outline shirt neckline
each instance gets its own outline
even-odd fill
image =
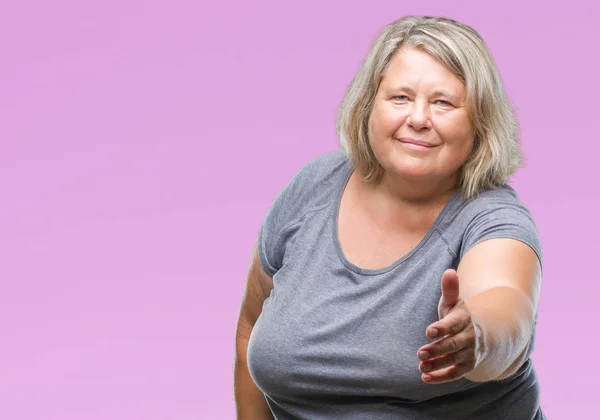
[[[449,209],[460,195],[460,190],[457,190],[444,206],[426,233],[418,244],[410,251],[386,267],[375,269],[368,269],[359,267],[348,260],[343,252],[339,238],[339,211],[343,195],[352,174],[355,170],[349,161],[344,176],[340,185],[337,189],[335,197],[335,205],[333,208],[333,221],[332,225],[334,246],[341,262],[349,269],[357,274],[368,275],[377,275],[389,272],[409,259],[419,251],[428,240],[443,220]]]

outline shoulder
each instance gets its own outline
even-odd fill
[[[312,159],[302,166],[295,176],[293,181],[299,185],[318,184],[319,182],[326,181],[333,178],[337,175],[342,175],[339,173],[350,166],[350,159],[344,150],[334,150],[322,154]]]
[[[506,184],[496,189],[491,189],[482,191],[476,196],[469,200],[464,200],[462,211],[464,217],[474,217],[479,214],[497,210],[503,210],[512,209],[527,215],[533,220],[528,209],[520,199],[516,191],[510,186]]]
[[[295,209],[324,206],[330,203],[349,175],[352,169],[350,160],[347,154],[342,150],[335,150],[320,155],[312,159],[303,166],[300,169],[286,188],[288,189],[286,201],[288,207]]]
[[[442,228],[446,237],[457,255],[461,257],[476,244],[488,239],[499,238],[509,238],[518,240],[527,244],[534,249],[541,261],[542,257],[541,244],[533,215],[519,197],[516,191],[510,185],[504,185],[496,189],[484,190],[472,199],[459,198],[453,204]]]
[[[531,214],[526,206],[520,199],[516,191],[510,186],[506,184],[496,189],[490,189],[484,190],[474,197],[469,199],[457,194],[455,198],[448,206],[444,220],[441,224],[442,228],[449,229],[453,227],[456,229],[462,227],[464,228],[476,218],[485,214],[491,214],[495,212],[500,212],[509,213],[512,211],[526,215],[532,219]]]
[[[351,165],[346,153],[340,150],[325,153],[314,158],[300,168],[292,179],[275,198],[264,218],[260,229],[258,241],[259,243],[258,254],[264,269],[272,277],[282,265],[287,246],[305,217],[327,207],[334,202],[351,171]]]

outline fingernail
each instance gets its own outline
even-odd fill
[[[429,372],[431,370],[431,366],[430,364],[426,364],[424,365],[423,366],[423,372]]]
[[[428,332],[429,336],[432,337],[436,337],[438,335],[438,331],[435,329],[430,329]]]
[[[421,351],[420,353],[419,351],[419,357],[421,360],[425,360],[429,358],[430,356],[429,352],[425,351]]]
[[[423,379],[426,383],[427,382],[431,381],[432,377],[428,375],[423,375]]]

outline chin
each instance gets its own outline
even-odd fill
[[[435,175],[435,173],[431,167],[422,165],[392,165],[385,168],[386,172],[393,176],[397,176],[405,178],[419,179],[424,179],[429,178]]]

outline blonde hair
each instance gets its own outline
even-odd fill
[[[493,189],[505,184],[510,176],[524,164],[519,146],[518,127],[514,111],[504,91],[502,82],[495,62],[481,36],[469,26],[444,17],[418,16],[407,16],[393,22],[386,27],[375,42],[358,72],[348,88],[342,102],[336,126],[341,146],[349,155],[355,168],[361,172],[367,182],[379,182],[384,171],[372,151],[368,136],[368,124],[374,100],[382,77],[385,73],[392,57],[403,46],[417,48],[426,52],[446,66],[465,86],[469,112],[475,131],[475,140],[473,150],[460,170],[459,187],[465,197],[470,198],[487,188]]]

